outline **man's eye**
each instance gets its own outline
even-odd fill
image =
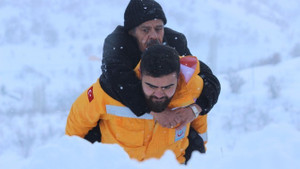
[[[156,28],[155,31],[157,32],[159,32],[163,29],[161,28]]]
[[[148,85],[151,89],[155,89],[157,87],[150,85]]]
[[[143,32],[148,33],[149,31],[149,29],[143,29]]]
[[[166,86],[168,87],[164,87],[161,89],[166,90],[171,88],[171,86]]]

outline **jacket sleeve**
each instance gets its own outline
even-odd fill
[[[200,115],[191,123],[191,127],[196,130],[196,131],[200,136],[203,140],[204,143],[206,144],[208,140],[207,139],[207,114],[205,115]]]
[[[136,116],[140,116],[144,114],[149,111],[142,90],[141,81],[137,77],[134,71],[135,66],[136,66],[140,59],[141,52],[139,51],[134,39],[128,36],[122,35],[117,36],[111,35],[106,38],[104,43],[102,63],[101,70],[102,68],[102,74],[100,78],[100,82],[101,86],[105,92],[113,98],[119,101],[129,108]]]
[[[221,88],[219,81],[216,76],[212,73],[211,69],[204,63],[200,61],[200,72],[198,75],[203,79],[204,83],[203,89],[201,94],[199,97],[196,101],[196,102],[202,109],[201,115],[204,115],[208,113],[213,107],[216,103],[217,103]]]
[[[96,108],[92,105],[94,104],[89,103],[88,98],[86,92],[83,92],[77,99],[73,104],[69,113],[65,130],[65,133],[70,136],[75,135],[83,138],[92,128],[96,126],[98,121],[99,121],[100,115],[95,109]]]
[[[217,102],[220,93],[221,87],[219,81],[208,66],[203,62],[199,60],[200,64],[200,72],[198,75],[203,79],[204,83],[203,89],[201,94],[196,101],[196,105],[197,103],[202,109],[201,115],[204,115],[208,113],[213,107]],[[186,55],[186,54],[191,55],[190,51],[187,46],[187,41],[184,35],[182,34],[181,38],[184,45],[180,48],[184,50],[179,53]]]

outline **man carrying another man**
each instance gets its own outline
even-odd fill
[[[192,55],[187,45],[187,40],[184,35],[165,26],[167,19],[163,10],[159,3],[153,0],[130,0],[124,14],[124,26],[117,26],[115,30],[105,38],[103,49],[102,66],[101,65],[102,72],[99,82],[102,88],[106,93],[126,106],[138,117],[147,114],[151,112],[144,97],[140,80],[136,76],[134,69],[140,60],[142,52],[151,45],[156,44],[166,44],[176,49],[180,56]],[[220,84],[217,78],[206,64],[199,60],[200,70],[198,75],[203,79],[204,83],[202,92],[196,100],[194,105],[200,113],[200,115],[204,115],[208,113],[217,102],[220,91]],[[171,128],[180,124],[179,128],[181,128],[195,119],[194,112],[189,108],[183,108],[174,110],[167,108],[159,113],[152,112],[157,122],[164,127]],[[188,138],[190,142],[188,149],[186,149],[187,160],[195,149],[203,153],[201,138],[195,130],[191,126]],[[91,142],[100,141],[100,134],[99,130],[92,130],[85,138]]]
[[[194,100],[198,98],[201,93],[203,86],[203,81],[199,75],[199,63],[196,57],[191,56],[179,57],[178,51],[166,45],[154,45],[145,50],[142,56],[141,63],[134,69],[137,77],[141,80],[141,87],[147,106],[154,112],[162,112],[166,109],[190,109],[193,111],[194,119],[192,123],[188,123],[179,129],[173,128],[166,128],[156,122],[154,113],[135,116],[130,109],[126,107],[120,102],[108,95],[102,88],[98,81],[87,90],[79,96],[72,106],[67,122],[66,131],[66,135],[76,135],[84,138],[90,130],[99,123],[101,134],[101,143],[118,144],[123,147],[130,157],[141,161],[151,158],[160,158],[166,150],[172,150],[180,164],[186,162],[185,151],[189,144],[188,138],[190,125],[199,133],[203,135],[207,132],[207,115],[202,115],[198,116],[197,112],[199,112],[195,106]]]
[[[191,104],[192,109],[189,106],[173,110],[169,106],[159,113],[151,110],[145,97],[140,79],[136,75],[134,69],[140,61],[142,53],[149,47],[155,44],[165,44],[170,46],[176,50],[180,56],[192,55],[187,46],[187,41],[184,35],[164,26],[168,22],[161,6],[155,0],[130,0],[124,14],[124,26],[118,26],[105,40],[103,49],[102,70],[102,74],[99,81],[102,90],[112,98],[130,109],[133,117],[147,117],[151,114],[157,123],[166,128],[174,128],[181,129],[198,117],[194,114],[206,115],[212,108],[217,101],[220,91],[220,84],[218,80],[207,65],[200,61],[195,71],[204,82],[201,94],[194,98],[196,104]],[[193,125],[188,133],[189,145],[184,155],[187,161],[190,157],[192,152],[196,150],[202,153],[206,152],[202,141],[207,139],[206,135],[193,128]],[[95,122],[94,127],[90,126],[87,128],[91,129],[83,137],[91,142],[102,141],[99,124]]]

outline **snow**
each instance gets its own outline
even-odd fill
[[[300,168],[300,96],[300,81],[299,77],[300,57],[300,17],[299,12],[300,4],[298,0],[282,1],[278,0],[254,1],[243,0],[187,1],[170,2],[159,0],[168,18],[167,26],[186,34],[191,52],[210,66],[222,84],[222,90],[218,102],[208,116],[208,141],[206,154],[194,153],[188,165],[189,168],[208,168],[217,169],[221,168],[292,169]],[[69,109],[77,97],[99,77],[104,39],[116,26],[123,23],[123,13],[128,2],[119,0],[103,1],[90,0],[82,1],[76,0],[54,1],[16,0],[12,1],[4,0],[0,2],[0,168],[28,169],[51,168],[187,168],[178,164],[172,152],[167,151],[161,159],[152,159],[141,163],[129,158],[119,146],[115,145],[92,144],[77,137],[70,137],[63,135]]]

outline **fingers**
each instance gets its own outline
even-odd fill
[[[178,127],[176,127],[177,130],[181,130],[182,128],[188,124],[188,122],[187,121],[183,121]]]
[[[173,127],[173,123],[172,123],[168,121],[161,121],[159,120],[157,121],[162,127],[167,128],[171,128],[172,125]]]
[[[162,127],[169,128],[173,128],[179,124],[179,123],[175,121],[170,121],[172,122],[166,122],[161,124]]]
[[[176,121],[172,121],[174,122],[170,123],[170,128],[174,128],[178,123]]]
[[[179,108],[175,110],[167,110],[163,112],[159,113],[154,113],[152,112],[149,114],[153,115],[153,118],[155,122],[159,123],[162,127],[167,128],[173,128],[177,126],[179,124],[184,122],[185,120],[184,115],[183,108]]]
[[[185,125],[183,123],[181,124],[177,127],[176,126],[176,130],[181,130]]]
[[[182,117],[178,116],[174,119],[176,124],[176,125],[180,123],[181,123],[181,118]]]

